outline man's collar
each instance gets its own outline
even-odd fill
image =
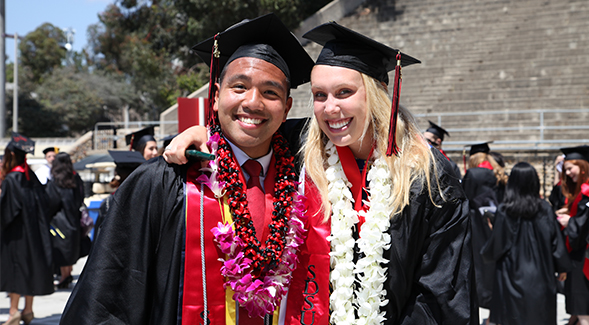
[[[230,145],[234,155],[239,165],[242,166],[247,160],[254,159],[250,157],[238,147],[226,138],[227,143]],[[262,166],[263,172],[263,176],[265,176],[268,170],[270,162],[272,157],[273,150],[271,146],[269,153],[265,155],[254,160],[258,161]]]

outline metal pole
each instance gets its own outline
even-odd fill
[[[14,36],[14,74],[13,103],[13,131],[18,133],[18,35],[15,31]]]

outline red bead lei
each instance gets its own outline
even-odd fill
[[[216,125],[211,127],[211,132],[220,136],[217,153],[218,161],[219,180],[225,181],[225,188],[229,205],[235,225],[236,235],[242,239],[245,245],[244,251],[245,257],[252,260],[252,270],[251,275],[257,278],[280,263],[281,257],[285,247],[286,236],[289,229],[287,224],[293,208],[293,197],[296,191],[296,176],[294,170],[294,158],[289,150],[287,141],[279,133],[275,133],[272,140],[276,170],[272,218],[270,225],[270,232],[264,248],[256,237],[256,233],[249,209],[246,193],[246,188],[239,178],[240,166],[235,162],[230,146],[222,135],[220,126]]]

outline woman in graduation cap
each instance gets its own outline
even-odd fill
[[[398,105],[400,90],[400,68],[420,61],[331,21],[308,32],[304,37],[324,46],[317,60],[311,76],[314,115],[309,125],[307,139],[304,146],[306,179],[305,192],[310,202],[309,209],[317,215],[310,220],[308,236],[288,298],[297,301],[299,306],[286,316],[288,321],[310,324],[315,317],[315,324],[440,324],[478,324],[477,310],[474,306],[471,282],[473,275],[467,200],[447,159],[425,141],[411,113]],[[392,104],[388,94],[388,71],[395,69]]]
[[[127,145],[130,145],[131,150],[139,152],[143,156],[145,160],[149,160],[153,158],[158,156],[158,151],[156,139],[154,137],[154,126],[151,126],[129,134],[125,137]]]
[[[303,36],[324,46],[311,75],[314,115],[309,125],[304,150],[306,176],[304,186],[309,218],[307,239],[299,255],[300,262],[289,290],[285,324],[478,324],[478,310],[474,301],[472,255],[467,202],[463,191],[447,159],[436,150],[432,150],[422,136],[411,114],[398,106],[400,81],[399,70],[395,75],[393,104],[388,95],[388,71],[420,61],[332,22],[317,27]],[[177,141],[178,146],[197,138],[198,130],[194,129]],[[175,157],[180,163],[183,157]]]
[[[10,299],[9,319],[5,324],[14,325],[19,324],[21,319],[28,325],[33,318],[33,296],[50,294],[54,292],[52,272],[52,248],[49,233],[49,222],[47,214],[47,199],[44,188],[26,162],[26,154],[34,152],[34,142],[25,136],[13,132],[11,141],[7,146],[4,153],[1,175],[3,179],[0,197],[1,239],[0,247],[1,265],[0,291],[7,292]],[[25,296],[25,307],[20,313],[18,307],[20,296]]]
[[[578,316],[578,325],[589,325],[589,259],[587,259],[587,239],[589,232],[589,145],[575,147],[561,149],[565,156],[561,177],[562,185],[562,191],[566,199],[565,207],[556,211],[558,220],[564,228],[563,233],[566,237],[568,251],[573,264],[573,270],[568,273],[565,283],[566,309],[567,313]]]
[[[72,162],[69,154],[63,152],[57,154],[52,164],[51,173],[51,177],[47,185],[46,190],[49,200],[49,215],[51,218],[51,232],[52,238],[54,263],[56,267],[60,267],[60,278],[57,288],[62,289],[68,288],[73,279],[71,273],[74,265],[80,257],[80,250],[82,237],[80,223],[81,216],[80,211],[84,197],[83,181],[78,174],[74,171]]]

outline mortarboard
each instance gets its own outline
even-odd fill
[[[271,13],[251,20],[246,20],[234,25],[210,38],[197,44],[192,48],[201,59],[210,66],[209,99],[209,109],[205,117],[208,126],[212,121],[212,107],[214,100],[214,83],[217,82],[218,75],[225,65],[238,58],[245,57],[251,57],[261,59],[274,65],[284,72],[290,83],[292,89],[310,80],[310,75],[314,62],[295,37],[275,14]]]
[[[52,152],[59,153],[59,148],[57,147],[48,147],[43,150],[43,154],[45,155],[49,152]]]
[[[176,135],[170,135],[166,137],[162,140],[163,142],[163,146],[165,149],[178,134],[174,134]]]
[[[389,83],[388,72],[395,69],[397,62],[396,57],[400,50],[394,49],[334,22],[328,22],[317,27],[304,34],[303,37],[324,46],[316,61],[317,65],[328,65],[344,67],[358,71],[370,76],[382,82]],[[401,66],[405,66],[416,63],[420,63],[420,61],[406,54],[401,53]]]
[[[589,146],[585,145],[581,145],[583,146],[572,147],[562,148],[561,150],[565,155],[564,161],[565,160],[584,160],[589,162]]]
[[[487,142],[482,143],[478,144],[468,145],[466,147],[470,146],[471,148],[469,154],[471,156],[475,154],[480,152],[489,153],[490,149],[489,145],[488,144],[493,142],[494,141],[489,141]]]
[[[126,144],[131,146],[131,149],[135,150],[141,145],[149,141],[156,141],[154,137],[154,126],[150,126],[145,128],[129,134],[125,135]]]
[[[21,134],[12,131],[11,136],[11,140],[8,144],[6,148],[12,151],[18,150],[19,151],[26,153],[30,153],[32,154],[34,152],[35,142],[29,138]]]
[[[306,33],[303,37],[324,46],[316,61],[316,65],[338,66],[358,71],[374,78],[389,85],[388,71],[395,70],[394,84],[388,142],[387,156],[400,153],[396,141],[396,127],[401,85],[401,67],[420,62],[420,61],[352,30],[333,22],[328,22],[317,27]]]
[[[142,154],[136,151],[132,151],[108,150],[108,152],[113,159],[116,165],[119,166],[132,167],[136,167],[140,165],[146,161],[142,155]]]
[[[449,133],[443,128],[432,122],[428,120],[430,127],[425,131],[428,132],[429,132],[433,134],[443,141],[444,139],[444,135],[448,135],[449,137]]]

